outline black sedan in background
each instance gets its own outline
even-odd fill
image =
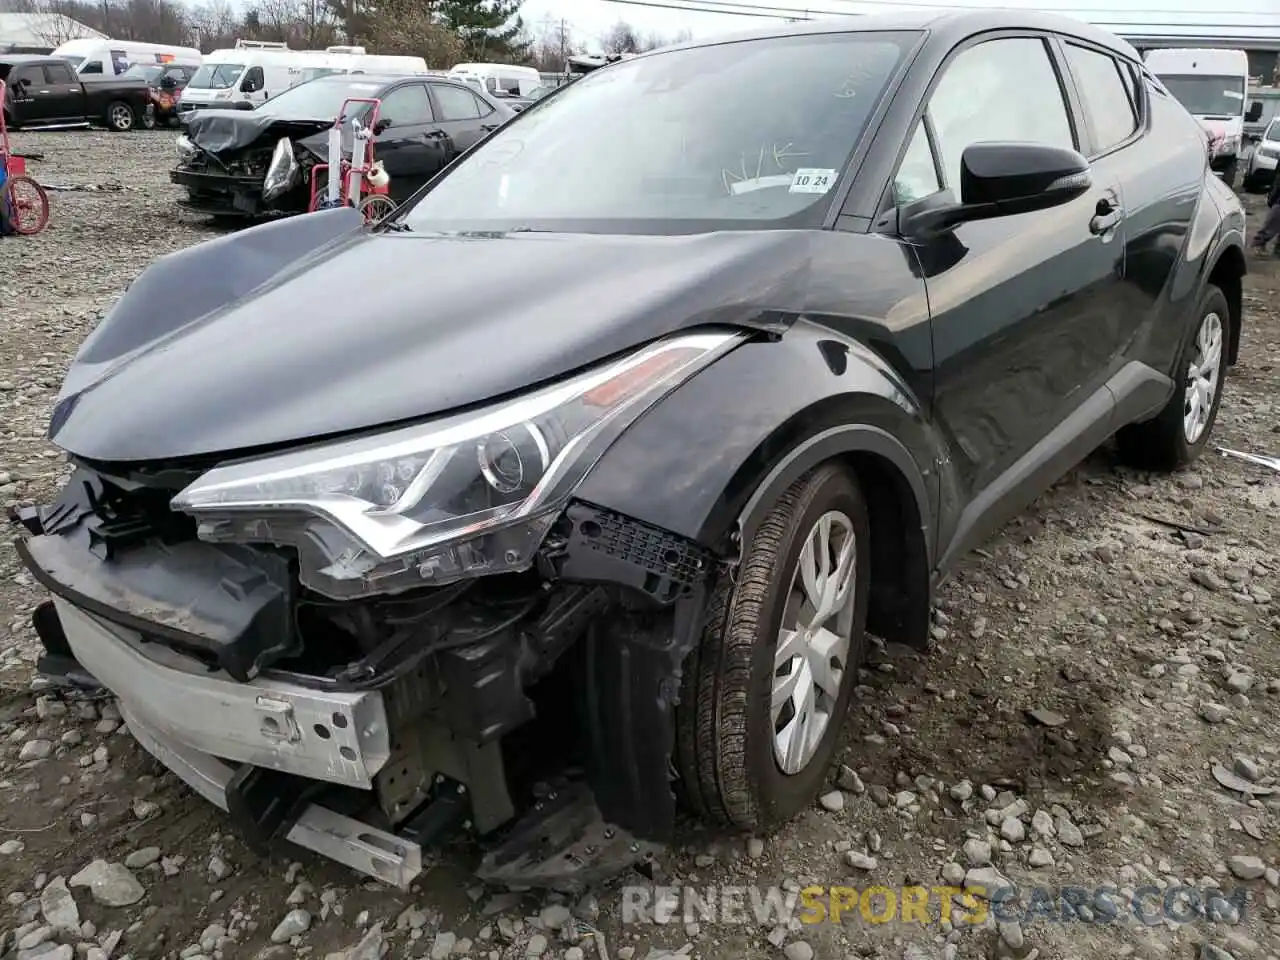
[[[934,589],[973,547],[1112,436],[1123,458],[1155,470],[1184,467],[1204,451],[1243,335],[1244,210],[1209,167],[1202,130],[1122,40],[1073,18],[995,9],[946,12],[913,10],[794,24],[717,42],[693,41],[602,66],[512,120],[372,227],[345,207],[270,223],[164,256],[140,275],[80,348],[52,413],[50,436],[77,468],[52,505],[23,513],[19,557],[55,598],[34,613],[49,677],[90,675],[117,695],[131,733],[253,838],[285,837],[404,887],[423,869],[422,847],[450,825],[476,832],[489,847],[481,877],[511,886],[586,882],[673,837],[676,796],[710,822],[764,832],[807,809],[825,784],[872,636],[926,650]],[[444,119],[446,84],[421,79],[383,87],[391,135],[477,128],[499,116]],[[292,118],[240,138],[265,148],[307,122]],[[415,115],[397,94],[417,83]]]
[[[328,132],[347,98],[381,100],[374,143],[375,155],[390,177],[390,196],[400,203],[458,156],[516,114],[514,110],[460,83],[434,77],[336,74],[316,78],[291,88],[250,111],[201,109],[192,114],[177,142],[179,162],[170,179],[188,190],[180,205],[200,212],[256,218],[295,214],[308,210],[312,166],[328,162]],[[365,119],[370,108],[354,106],[351,112]],[[350,132],[344,138],[344,150],[349,157]]]

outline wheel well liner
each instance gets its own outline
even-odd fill
[[[922,649],[927,645],[931,597],[930,576],[933,541],[925,479],[906,448],[888,432],[870,425],[837,426],[819,433],[798,446],[761,481],[739,516],[737,536],[740,545],[750,542],[756,528],[773,503],[796,479],[829,460],[844,463],[856,476],[868,505],[870,524],[871,576],[867,631],[886,640]]]

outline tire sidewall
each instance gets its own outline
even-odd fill
[[[107,112],[107,125],[112,131],[119,132],[129,132],[135,127],[137,122],[135,112],[132,107],[122,101],[118,101],[109,105]],[[128,123],[124,125],[118,123],[116,117],[117,108],[124,107],[128,112]]]
[[[1224,294],[1217,286],[1208,285],[1202,294],[1175,369],[1175,381],[1176,389],[1173,406],[1176,411],[1177,440],[1181,462],[1187,463],[1199,457],[1212,435],[1223,396],[1228,366],[1227,360],[1230,349],[1231,329],[1229,305]],[[1193,444],[1188,442],[1183,424],[1183,412],[1187,382],[1187,369],[1196,349],[1196,342],[1203,322],[1209,313],[1217,313],[1223,329],[1223,341],[1218,370],[1218,380],[1208,420],[1198,440]]]
[[[854,481],[840,468],[823,467],[815,477],[817,482],[802,499],[787,538],[778,551],[779,561],[761,605],[754,648],[747,718],[746,764],[749,781],[755,786],[759,810],[765,822],[776,822],[790,818],[810,803],[822,785],[839,740],[865,646],[865,628],[869,588],[869,523],[865,503]],[[830,510],[839,510],[851,519],[857,539],[857,569],[855,579],[855,604],[849,656],[836,709],[813,758],[802,772],[789,777],[778,768],[774,755],[771,709],[775,649],[787,595],[804,541],[819,517]]]

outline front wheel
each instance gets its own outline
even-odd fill
[[[107,125],[110,130],[117,132],[126,132],[133,129],[136,119],[134,110],[130,105],[122,101],[116,101],[109,105],[106,116]]]
[[[790,819],[812,803],[821,788],[838,739],[863,652],[869,577],[869,525],[866,506],[853,473],[828,463],[803,476],[780,497],[760,525],[733,580],[726,579],[713,590],[703,639],[685,666],[680,704],[676,716],[678,764],[684,801],[706,819],[744,829],[768,829]]]
[[[1116,436],[1122,456],[1134,465],[1143,469],[1170,471],[1186,466],[1199,457],[1208,443],[1220,406],[1226,374],[1230,332],[1230,310],[1225,296],[1218,286],[1208,284],[1201,296],[1192,333],[1183,347],[1175,369],[1175,389],[1167,404],[1154,419],[1122,428]]]

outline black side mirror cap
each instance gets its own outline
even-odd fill
[[[392,126],[393,126],[393,121],[389,118],[382,117],[377,120],[373,127],[373,133],[376,135],[381,133]]]
[[[937,194],[903,210],[902,234],[920,239],[930,239],[966,222],[1049,209],[1071,201],[1084,194],[1093,184],[1088,160],[1075,150],[1027,142],[981,142],[966,147],[961,159],[961,202],[952,202],[949,195],[940,202]]]
[[[1255,101],[1251,103],[1245,117],[1245,122],[1252,123],[1257,122],[1261,117],[1263,106],[1262,101]]]

